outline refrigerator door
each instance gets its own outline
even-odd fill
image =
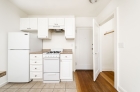
[[[29,82],[30,77],[29,76],[29,50],[8,50],[8,82]]]
[[[29,33],[19,32],[9,32],[8,35],[8,49],[29,49]]]

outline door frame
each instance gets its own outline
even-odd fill
[[[120,8],[117,7],[115,11],[102,20],[103,21],[99,23],[100,26],[107,22],[109,20],[113,18],[114,18],[114,86],[118,91],[119,77],[119,46],[118,48],[119,40],[119,24],[118,26],[119,21],[118,18],[119,20],[119,16],[118,12],[119,14],[118,9]],[[100,53],[100,65],[101,63],[102,65],[102,57]],[[100,67],[101,73],[102,71],[102,66],[101,64]],[[101,54],[101,51],[102,53],[101,49],[100,47],[100,50],[99,50]],[[100,34],[100,40],[101,38],[101,32]],[[100,46],[101,48],[101,44],[102,45],[100,42]]]

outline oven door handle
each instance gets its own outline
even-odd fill
[[[59,58],[44,58],[44,60],[59,60]]]
[[[46,75],[50,76],[48,75],[52,76],[50,75],[56,75],[56,73],[49,73]]]

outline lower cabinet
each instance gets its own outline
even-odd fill
[[[60,78],[62,82],[63,80],[66,81],[73,81],[73,76],[72,63],[72,58],[68,58],[66,58],[70,56],[69,55],[73,56],[71,55],[73,54],[66,54],[68,55],[62,54],[60,60],[61,58],[60,67]],[[63,57],[67,57],[65,58]],[[64,55],[65,55],[66,56],[64,56]]]
[[[30,79],[42,79],[42,54],[30,54]]]

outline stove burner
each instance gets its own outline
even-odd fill
[[[60,51],[49,51],[51,52],[47,52],[47,54],[56,54],[62,52]]]

